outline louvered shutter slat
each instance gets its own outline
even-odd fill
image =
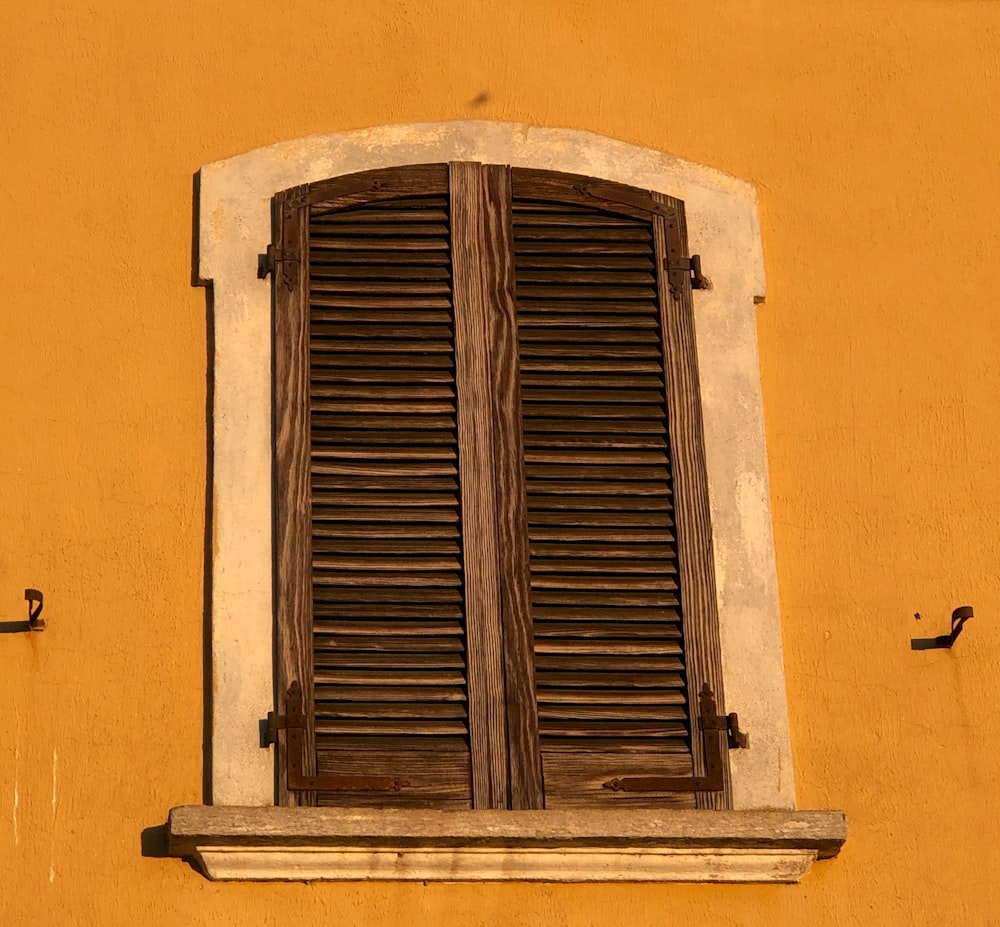
[[[366,251],[355,248],[330,248],[325,250],[321,248],[311,253],[311,267],[319,274],[334,274],[338,272],[339,262],[348,257],[359,265],[363,265],[367,268],[365,272],[374,274],[379,266],[384,266],[390,274],[395,270],[402,268],[424,269],[445,268],[450,265],[450,256],[447,251],[391,250]],[[344,251],[350,251],[348,255],[343,254]]]
[[[448,242],[439,238],[422,239],[418,237],[408,238],[359,237],[352,234],[346,228],[315,222],[314,227],[318,232],[325,228],[330,229],[336,228],[338,231],[322,235],[317,234],[311,246],[311,252],[346,252],[343,258],[358,260],[358,256],[369,250],[379,252],[384,260],[395,262],[391,257],[401,252],[408,253],[413,263],[433,263],[432,255],[438,253],[448,254]],[[325,263],[332,262],[332,256],[328,254]],[[336,217],[330,217],[330,223],[338,222]]]

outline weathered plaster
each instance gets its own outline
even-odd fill
[[[199,278],[213,288],[215,321],[214,440],[215,513],[212,588],[213,681],[212,796],[216,804],[269,805],[273,800],[273,764],[269,753],[259,748],[257,722],[272,706],[272,629],[270,375],[270,287],[255,277],[257,257],[270,239],[270,200],[275,192],[304,183],[361,170],[400,164],[474,160],[579,173],[659,191],[685,200],[691,250],[700,254],[713,288],[695,293],[695,309],[716,566],[727,710],[736,710],[751,738],[751,749],[731,753],[734,808],[794,808],[794,789],[786,706],[760,386],[753,306],[764,294],[764,272],[755,192],[751,186],[722,173],[657,152],[585,132],[494,122],[464,121],[391,126],[301,139],[264,148],[201,168]]]
[[[813,850],[741,850],[737,849],[679,850],[670,848],[601,850],[487,849],[472,847],[437,849],[415,849],[403,846],[390,846],[376,850],[359,847],[311,850],[298,847],[257,847],[242,848],[201,846],[192,857],[211,880],[240,881],[471,881],[564,882],[799,882],[817,858]]]

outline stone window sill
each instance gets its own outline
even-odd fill
[[[189,858],[211,880],[322,880],[616,882],[799,882],[816,860],[836,857],[846,838],[846,817],[838,811],[532,811],[425,812],[263,807],[183,806],[170,811],[168,834],[170,856]]]

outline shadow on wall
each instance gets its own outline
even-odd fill
[[[168,849],[167,824],[162,824],[152,827],[144,828],[141,833],[141,856],[148,858],[165,858],[169,856]]]
[[[0,634],[7,634],[27,632],[31,630],[30,623],[26,620],[21,621],[6,621],[0,622]]]
[[[192,199],[191,286],[204,287],[206,296],[206,352],[205,449],[206,473],[205,496],[205,528],[203,558],[203,593],[202,688],[203,694],[202,741],[202,799],[205,804],[212,804],[212,755],[211,751],[212,711],[212,618],[211,614],[214,483],[214,366],[215,344],[214,291],[210,282],[199,278],[200,254],[200,210],[201,172],[193,174]]]

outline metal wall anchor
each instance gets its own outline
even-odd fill
[[[911,639],[911,650],[950,649],[958,638],[966,621],[974,617],[973,606],[962,606],[954,610],[951,617],[951,633],[931,638]]]
[[[46,624],[45,620],[40,617],[43,607],[44,598],[42,592],[36,589],[28,588],[24,591],[25,602],[28,602],[28,625],[31,631],[39,631],[44,630]]]

